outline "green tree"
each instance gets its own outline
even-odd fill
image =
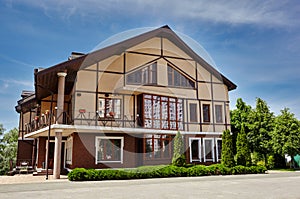
[[[244,124],[242,123],[241,127],[241,131],[238,133],[236,147],[237,145],[237,153],[236,155],[237,165],[250,166],[251,166],[252,162],[251,159],[251,155],[249,147],[248,142],[244,128]]]
[[[247,125],[249,122],[249,114],[250,114],[252,110],[251,106],[246,104],[241,98],[238,98],[237,101],[236,105],[236,109],[232,110],[231,113],[231,121],[232,131],[240,132],[242,127],[242,123],[244,126],[244,128],[248,126]]]
[[[222,164],[228,167],[232,167],[235,166],[234,156],[233,147],[233,141],[232,136],[229,130],[225,130],[224,132],[223,130],[222,141],[222,151],[221,160]]]
[[[2,142],[2,136],[5,130],[2,124],[0,124],[0,169],[1,171],[1,167],[4,160],[3,152],[4,148],[4,144]],[[1,176],[1,172],[0,170],[0,174]]]
[[[274,126],[274,113],[270,112],[269,108],[264,100],[257,98],[256,101],[256,106],[249,116],[249,132],[247,135],[248,139],[251,149],[264,157],[264,160],[267,166],[267,155],[271,153],[272,151],[272,147],[271,136]]]
[[[184,153],[184,144],[183,137],[179,131],[178,131],[174,139],[174,149],[172,161],[172,164],[176,166],[184,166],[186,162],[186,161]]]
[[[5,130],[2,124],[0,124],[0,136],[2,136]]]
[[[300,122],[295,118],[294,114],[290,112],[288,108],[283,108],[285,109],[281,110],[281,114],[276,117],[275,120],[275,126],[272,134],[272,138],[273,148],[276,153],[283,155],[287,154],[292,157],[293,157],[298,154],[300,154]]]
[[[0,158],[0,175],[4,175],[5,174],[9,171],[10,167],[10,161],[13,160],[13,161],[16,159],[17,151],[18,134],[18,130],[15,128],[6,133],[3,134],[3,138],[1,139]]]
[[[236,154],[236,142],[238,133],[241,131],[241,127],[243,123],[244,125],[244,130],[246,134],[247,135],[249,131],[249,116],[253,110],[252,110],[251,106],[246,104],[241,98],[238,98],[236,104],[236,109],[235,109],[230,112],[231,126],[231,131],[233,134],[233,138],[234,154]]]

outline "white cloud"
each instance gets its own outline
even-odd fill
[[[68,18],[77,15],[83,17],[92,16],[100,18],[119,17],[119,15],[129,16],[132,15],[136,17],[138,15],[148,17],[153,15],[158,18],[192,20],[201,20],[218,23],[241,24],[251,24],[273,26],[291,26],[297,23],[299,6],[295,5],[294,2],[287,0],[286,1],[270,0],[263,1],[259,0],[246,0],[242,1],[238,0],[233,0],[229,1],[225,0],[208,1],[200,0],[188,0],[184,1],[180,0],[162,0],[153,2],[146,0],[107,0],[103,1],[93,0],[53,0],[49,1],[31,0],[15,0],[14,3],[20,3],[39,8],[44,10],[45,14],[53,17],[57,14],[64,18]]]
[[[23,86],[28,88],[32,88],[33,86],[33,82],[24,80],[7,79],[0,78],[0,84],[1,82],[0,87],[0,92],[5,93],[5,91],[6,91],[10,88],[16,86]],[[11,93],[11,90],[10,91]]]
[[[10,62],[26,66],[32,68],[33,68],[33,65],[29,64],[19,60],[12,58],[2,54],[0,54],[0,58],[1,58]]]

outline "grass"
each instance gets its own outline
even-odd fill
[[[297,171],[293,168],[273,168],[275,169],[271,169],[271,171],[281,171],[292,172]]]

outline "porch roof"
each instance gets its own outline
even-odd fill
[[[113,133],[138,134],[168,134],[175,135],[179,131],[175,130],[164,130],[156,129],[134,128],[115,127],[101,126],[97,126],[77,125],[52,124],[50,130],[50,136],[55,136],[55,132],[57,131],[61,131],[62,132],[62,136],[68,136],[75,132],[78,133]],[[25,138],[30,138],[45,137],[49,134],[49,129],[50,128],[46,127],[39,130],[24,135]],[[181,131],[181,134],[186,135],[218,135],[216,136],[222,135],[222,132],[197,132],[185,131]]]

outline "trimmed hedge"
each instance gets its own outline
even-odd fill
[[[114,180],[139,179],[154,178],[177,177],[185,177],[215,175],[225,175],[248,174],[253,174],[264,173],[268,170],[263,166],[253,166],[249,167],[241,166],[237,166],[230,168],[225,166],[221,164],[209,165],[211,166],[198,165],[186,167],[179,167],[172,165],[148,166],[144,166],[132,169],[105,169],[99,170],[91,169],[77,168],[68,173],[68,179],[71,181],[91,181]]]

